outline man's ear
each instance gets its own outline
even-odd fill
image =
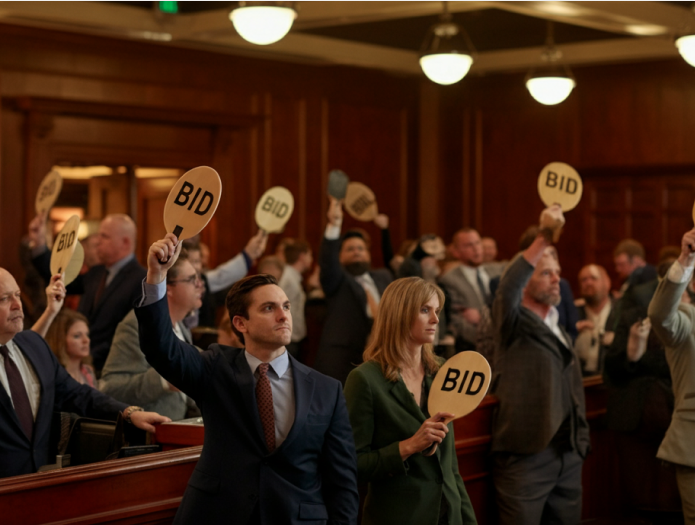
[[[248,331],[246,327],[246,323],[248,320],[241,316],[237,315],[233,317],[232,322],[233,325],[239,332],[244,333],[248,333]]]

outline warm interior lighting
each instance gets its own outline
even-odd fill
[[[245,40],[258,45],[266,45],[274,43],[283,38],[289,31],[297,15],[296,11],[290,7],[259,5],[242,6],[232,10],[229,16],[236,30]]]
[[[90,179],[94,177],[109,176],[113,174],[113,168],[106,166],[73,166],[69,167],[65,166],[53,166],[52,169],[58,171],[63,179],[70,179],[81,180]]]
[[[695,35],[690,35],[681,37],[676,40],[675,44],[679,52],[685,61],[690,65],[695,67]]]
[[[547,25],[546,46],[541,56],[542,61],[547,64],[536,70],[529,71],[526,81],[526,86],[533,98],[538,102],[545,105],[552,105],[559,104],[567,98],[576,85],[576,83],[568,66],[559,64],[562,54],[554,45],[554,29],[552,21],[548,21]]]
[[[576,84],[573,79],[565,77],[556,77],[547,76],[543,77],[537,77],[528,79],[526,83],[527,88],[535,100],[545,105],[555,105],[565,100],[569,95]]]
[[[473,61],[472,57],[465,54],[443,53],[439,54],[426,55],[420,58],[420,64],[426,76],[432,81],[442,85],[450,85],[459,81],[468,73]]]
[[[447,2],[443,2],[443,13],[440,17],[439,22],[430,28],[425,38],[421,51],[420,65],[426,76],[432,81],[442,85],[450,85],[460,81],[468,72],[473,62],[473,56],[474,50],[471,42],[464,30],[458,25],[452,22],[452,17],[447,8]]]

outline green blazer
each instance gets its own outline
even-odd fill
[[[349,374],[344,391],[358,455],[358,479],[360,483],[370,483],[361,521],[365,525],[386,525],[390,524],[437,525],[439,516],[441,497],[449,504],[448,525],[477,524],[473,509],[458,470],[453,424],[449,424],[449,433],[434,455],[427,457],[421,454],[414,454],[404,461],[400,457],[399,442],[412,437],[426,419],[402,379],[395,383],[386,380],[377,362],[365,362]],[[433,378],[427,375],[426,381],[429,388]]]

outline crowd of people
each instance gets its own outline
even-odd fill
[[[45,282],[45,305],[24,318],[20,289],[12,275],[0,269],[0,399],[7,406],[0,425],[0,477],[33,472],[48,461],[47,414],[59,410],[126,420],[151,431],[156,423],[203,415],[206,442],[176,520],[218,523],[233,512],[239,523],[292,523],[307,519],[353,524],[358,512],[357,482],[368,484],[362,523],[475,524],[475,515],[458,469],[451,418],[456,414],[429,414],[427,401],[434,376],[445,359],[461,351],[476,350],[489,360],[493,373],[491,391],[498,399],[492,430],[492,469],[500,524],[580,523],[582,503],[582,464],[591,447],[582,376],[602,376],[608,390],[607,424],[616,437],[624,512],[667,520],[682,508],[687,523],[695,524],[695,455],[689,441],[695,385],[695,343],[692,275],[695,232],[685,233],[682,246],[663,247],[656,266],[649,265],[642,245],[631,238],[618,243],[613,255],[619,283],[613,288],[606,268],[593,263],[582,268],[576,278],[577,300],[568,281],[561,276],[561,256],[555,246],[565,220],[558,205],[544,209],[539,222],[520,233],[519,252],[508,261],[498,261],[496,241],[469,227],[456,231],[448,245],[434,233],[409,241],[394,253],[385,214],[377,216],[384,265],[372,265],[370,236],[362,229],[343,230],[343,202],[331,198],[317,266],[307,240],[282,238],[275,253],[264,256],[268,235],[259,231],[234,258],[212,269],[207,264],[207,247],[197,239],[180,242],[171,233],[151,246],[145,268],[134,257],[137,227],[128,215],[109,215],[101,221],[90,264],[69,286],[50,274],[45,215],[32,220],[26,240],[32,266],[25,283]],[[308,331],[305,304],[317,296],[326,303],[316,357],[306,364]],[[217,327],[218,343],[205,350],[192,344],[195,327]],[[69,296],[80,297],[75,311],[63,305]],[[275,498],[271,506],[262,505],[263,498]]]

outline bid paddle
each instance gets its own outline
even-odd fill
[[[46,175],[42,181],[38,189],[35,201],[35,208],[38,215],[47,212],[53,205],[59,196],[62,189],[63,180],[58,171],[54,170]]]
[[[345,198],[345,208],[352,217],[358,220],[367,222],[372,221],[378,214],[378,209],[375,195],[373,191],[363,183],[357,182],[349,182]]]
[[[65,224],[56,239],[53,245],[50,265],[51,275],[65,274],[76,248],[77,241],[77,237],[80,221],[78,215],[72,215]]]
[[[262,196],[258,202],[255,211],[255,220],[259,228],[265,233],[281,233],[292,215],[294,208],[294,199],[292,193],[286,188],[279,186],[275,186],[266,191]]]

